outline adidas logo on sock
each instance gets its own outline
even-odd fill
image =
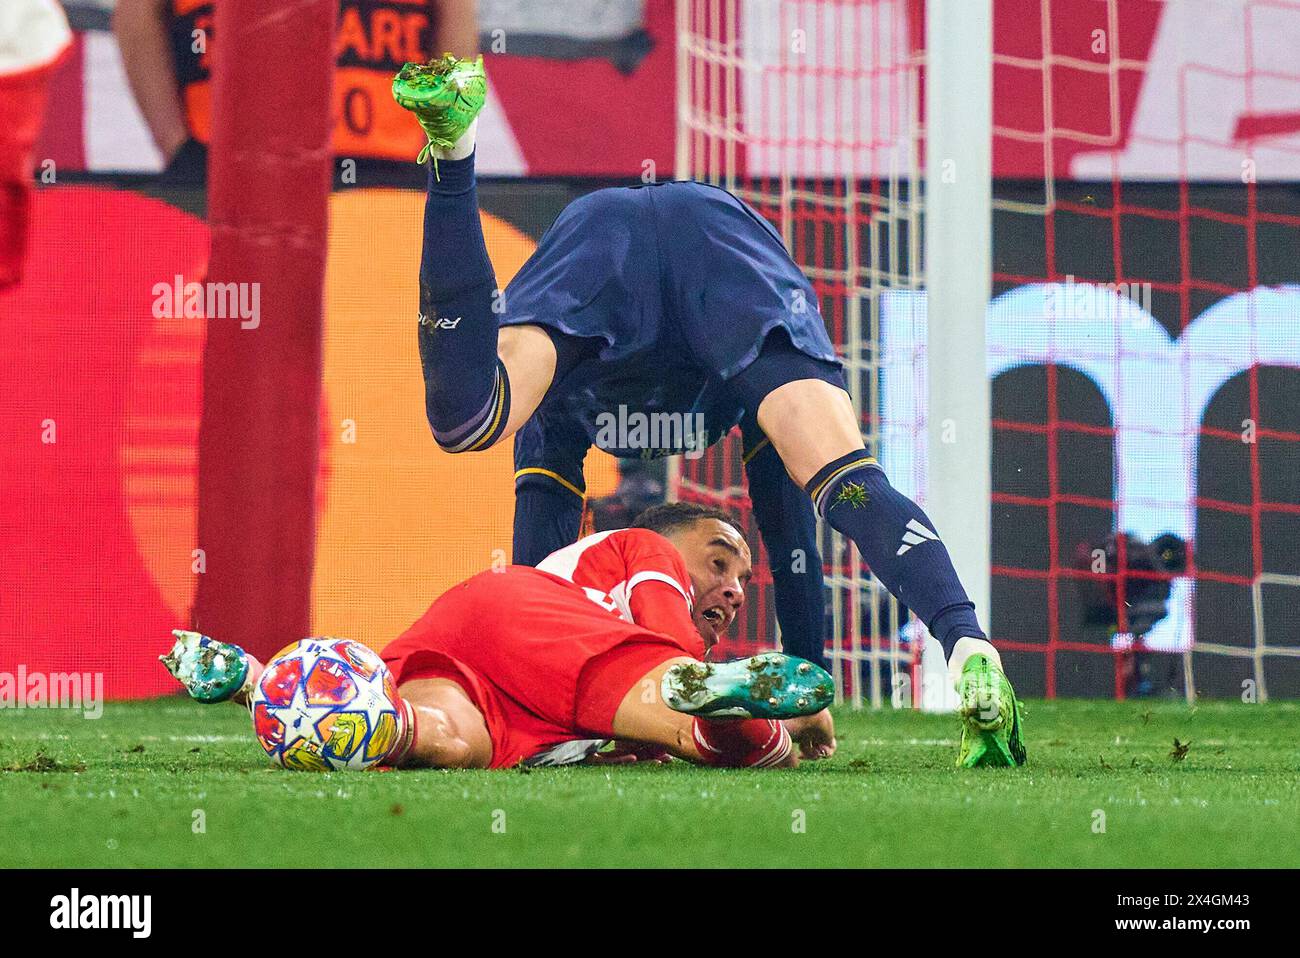
[[[940,541],[939,536],[926,527],[916,519],[911,519],[907,524],[907,531],[903,537],[903,543],[895,555],[902,556],[914,547],[927,541]]]

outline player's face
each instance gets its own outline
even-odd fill
[[[676,531],[670,538],[684,557],[695,593],[693,619],[707,647],[712,647],[728,629],[744,601],[744,588],[752,576],[751,555],[745,540],[733,526],[719,519],[700,519],[690,526]]]

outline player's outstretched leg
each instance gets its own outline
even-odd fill
[[[702,716],[781,719],[812,715],[830,706],[834,696],[833,680],[825,670],[805,660],[774,651],[726,663],[691,662],[675,665],[666,672],[661,682],[661,693],[666,704],[675,711]]]
[[[449,452],[481,451],[511,434],[530,417],[550,385],[556,364],[555,348],[546,332],[534,325],[517,325],[498,332],[498,314],[503,302],[486,248],[479,216],[474,166],[477,117],[486,99],[486,81],[481,58],[469,62],[447,55],[426,65],[407,63],[393,81],[394,100],[414,114],[429,139],[419,159],[432,158],[425,209],[420,277],[419,348],[426,388],[426,414],[437,443]]]
[[[872,571],[898,600],[914,612],[943,646],[953,680],[962,696],[963,743],[958,762],[963,765],[1019,765],[1025,762],[1020,709],[996,651],[980,627],[973,605],[960,581],[947,550],[929,518],[918,505],[892,487],[876,460],[866,453],[851,402],[846,391],[822,380],[795,380],[770,391],[757,407],[759,424],[775,446],[792,477],[809,492],[819,515],[831,526],[853,540]],[[979,692],[975,692],[976,679],[966,680],[966,663],[979,664]],[[816,431],[805,428],[808,422],[818,422]],[[969,703],[963,689],[971,688]]]
[[[580,727],[605,737],[657,746],[682,759],[713,767],[783,768],[796,766],[800,759],[828,758],[836,750],[833,723],[827,710],[806,714],[814,699],[829,693],[830,677],[814,666],[803,674],[796,670],[800,660],[788,659],[794,679],[786,674],[785,663],[770,662],[753,670],[767,677],[768,683],[794,687],[785,713],[765,704],[764,709],[793,718],[726,718],[678,711],[668,705],[669,697],[679,705],[707,708],[713,696],[698,697],[701,683],[691,670],[703,662],[676,655],[643,672],[646,652],[634,645],[612,659],[608,653],[599,664],[585,669],[579,690],[576,714]],[[746,672],[748,660],[741,660],[739,671]],[[800,697],[806,699],[804,707],[793,704]],[[737,674],[735,684],[744,685],[744,679]]]
[[[473,155],[475,121],[486,99],[486,82],[481,57],[474,61],[459,60],[448,55],[424,65],[407,63],[392,81],[395,102],[412,112],[429,138],[419,157],[421,163],[432,155],[424,217],[421,265],[418,340],[426,390],[426,414],[436,441],[449,452],[488,448],[504,431],[510,403],[509,381],[498,358],[498,323],[492,307],[497,288],[479,217]]]
[[[227,701],[252,710],[253,693],[266,671],[266,666],[239,646],[186,630],[172,630],[176,640],[170,652],[159,657],[161,662],[195,700],[205,704]],[[463,765],[445,764],[438,767],[462,767],[473,758],[454,734],[455,730],[445,712],[410,703],[399,696],[392,701],[398,712],[397,730],[387,751],[378,761],[393,766],[408,764],[429,765],[460,760]],[[425,712],[425,726],[418,753],[416,748],[417,712]],[[335,735],[347,730],[343,725],[337,725]],[[274,668],[278,656],[269,663]],[[286,767],[296,767],[280,759]]]

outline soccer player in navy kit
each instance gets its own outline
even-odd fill
[[[419,347],[426,387],[426,411],[435,441],[448,452],[478,451],[515,435],[517,471],[516,562],[534,561],[577,538],[581,504],[581,461],[593,441],[615,456],[647,453],[605,429],[610,419],[669,415],[696,428],[678,430],[679,449],[657,437],[656,455],[697,449],[742,424],[754,511],[772,562],[783,629],[804,656],[820,660],[821,573],[793,575],[786,560],[796,548],[816,557],[815,514],[853,540],[874,573],[941,641],[962,703],[961,766],[1024,764],[1020,706],[938,535],[908,549],[909,522],[934,527],[919,507],[894,489],[865,447],[843,374],[816,307],[816,295],[768,223],[727,191],[687,181],[598,190],[568,205],[505,291],[499,291],[481,232],[474,175],[474,130],[487,91],[482,63],[447,56],[426,65],[407,64],[393,82],[395,100],[414,113],[430,140],[419,159],[431,158],[420,274]]]

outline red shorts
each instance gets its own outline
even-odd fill
[[[500,572],[483,572],[443,594],[414,626],[382,651],[399,685],[416,678],[447,678],[459,683],[483,714],[494,747],[490,768],[508,767],[568,740],[613,737],[612,718],[623,698],[648,672],[669,659],[694,656],[670,637],[631,624],[587,598],[579,586],[530,567],[511,566]]]

